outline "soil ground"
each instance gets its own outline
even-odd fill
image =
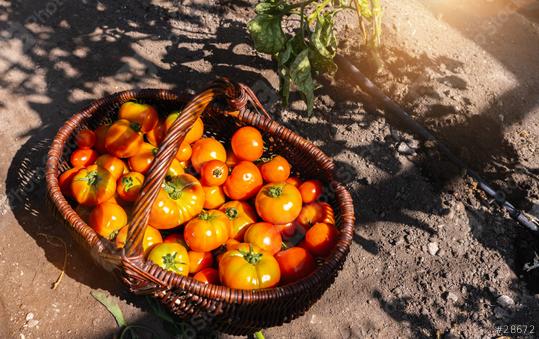
[[[252,86],[277,119],[316,143],[335,160],[343,180],[353,195],[358,221],[350,255],[335,284],[311,310],[289,324],[263,331],[267,338],[461,337],[478,338],[506,335],[517,337],[515,325],[527,325],[527,337],[534,337],[539,330],[539,270],[523,271],[524,264],[531,261],[539,242],[478,191],[470,181],[373,104],[342,75],[319,90],[313,118],[304,116],[302,102],[294,102],[290,108],[281,109],[275,90],[279,84],[271,60],[252,50],[244,25],[253,15],[251,1],[220,1],[212,5],[204,1],[85,1],[11,2],[0,0],[0,179],[0,338],[103,338],[118,334],[113,317],[89,294],[93,290],[105,291],[120,305],[128,323],[148,325],[165,336],[160,320],[150,313],[144,300],[129,295],[110,275],[95,265],[46,209],[42,177],[46,151],[52,137],[67,118],[100,96],[134,87],[201,88],[217,75],[227,75]],[[383,68],[377,73],[355,42],[355,18],[344,14],[340,22],[341,51],[348,54],[382,89],[430,129],[520,208],[539,210],[539,2],[532,0],[437,0],[385,1],[384,32],[381,56]],[[68,253],[65,275],[56,289],[50,289],[63,267],[63,246],[58,237],[65,241]]]

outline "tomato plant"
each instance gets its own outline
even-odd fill
[[[96,136],[95,132],[92,131],[87,129],[82,129],[84,130],[79,131],[75,137],[75,141],[78,147],[79,148],[83,149],[87,149],[92,148],[95,144],[96,140]]]
[[[252,162],[245,161],[241,161],[234,167],[225,182],[223,189],[226,195],[233,200],[246,200],[251,198],[257,194],[263,184],[263,180],[259,170]]]
[[[278,228],[271,224],[266,222],[259,222],[253,224],[248,227],[244,235],[244,242],[253,244],[259,247],[259,248],[272,254],[274,254],[280,251],[282,246],[282,238]]]
[[[256,212],[254,210],[248,203],[241,201],[229,201],[222,205],[219,209],[226,214],[230,221],[229,236],[230,238],[238,240],[242,240],[247,226],[251,225],[252,223],[256,222],[257,218]]]
[[[144,233],[144,237],[142,241],[142,248],[144,253],[147,254],[154,246],[163,242],[161,234],[158,230],[148,225]],[[129,226],[125,226],[120,229],[115,239],[116,247],[119,248],[124,248],[126,240]]]
[[[219,275],[221,283],[228,287],[238,289],[248,290],[273,287],[279,283],[280,279],[280,271],[278,262],[272,255],[251,244],[241,243],[237,249],[226,252],[222,257],[219,263]]]
[[[291,167],[288,161],[284,157],[277,155],[270,160],[264,163],[260,166],[260,170],[263,178],[265,181],[270,183],[285,182],[289,178]]]
[[[303,248],[297,247],[292,247],[276,254],[275,258],[279,264],[281,275],[281,283],[290,283],[298,280],[306,276],[316,269],[316,265],[315,260],[309,252]]]
[[[70,162],[73,167],[86,167],[94,163],[96,160],[98,156],[97,152],[92,149],[77,149],[71,154],[70,158]]]
[[[128,158],[136,155],[139,151],[143,144],[143,136],[140,132],[140,126],[138,123],[129,121],[124,119],[120,119],[113,123],[108,130],[105,139],[105,149],[111,154],[119,158]]]
[[[118,179],[116,192],[121,199],[127,202],[134,202],[137,198],[144,182],[144,177],[141,173],[135,172],[128,172],[120,177],[120,179]]]
[[[119,230],[127,224],[127,214],[121,206],[111,202],[106,202],[101,204],[100,204],[91,211],[89,218],[89,225],[100,235],[109,240],[114,240]]]
[[[194,218],[187,223],[184,230],[184,238],[187,244],[192,250],[202,252],[208,252],[213,250],[224,244],[228,238],[229,221],[227,217],[223,212],[216,210],[212,210],[208,211],[203,211],[198,217]]]
[[[217,160],[211,160],[206,162],[202,165],[200,173],[201,181],[202,185],[209,186],[218,186],[223,185],[227,178],[229,170],[227,165],[223,161]]]
[[[261,188],[256,197],[255,202],[255,206],[258,213],[262,219],[273,224],[285,224],[294,221],[301,211],[302,205],[301,195],[297,188],[292,185],[285,183],[276,183],[274,184],[268,184]]]
[[[226,159],[226,151],[224,147],[220,142],[213,138],[202,138],[197,141],[193,144],[192,149],[191,163],[196,172],[200,172],[202,165],[206,162],[214,159],[219,160],[224,162]]]
[[[162,243],[156,245],[150,252],[148,256],[149,260],[166,270],[172,271],[180,275],[188,276],[189,272],[189,260],[188,253],[185,247],[177,243]]]
[[[116,185],[114,177],[105,169],[96,165],[92,165],[88,167],[81,169],[73,178],[71,185],[71,190],[75,199],[79,204],[93,206],[104,202],[113,197],[116,190]]]
[[[232,150],[238,160],[254,161],[258,159],[262,156],[264,149],[263,139],[261,133],[255,128],[250,126],[242,127],[235,131],[231,139],[231,144]]]
[[[120,106],[119,113],[119,119],[124,119],[137,124],[140,126],[140,130],[144,133],[146,133],[154,129],[158,122],[158,114],[156,110],[151,105],[135,102],[126,102]]]

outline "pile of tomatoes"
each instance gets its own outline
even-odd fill
[[[249,126],[238,128],[226,145],[211,137],[204,137],[204,123],[198,118],[180,146],[151,210],[142,245],[147,258],[163,268],[185,276],[189,275],[204,283],[219,284],[238,289],[258,289],[289,283],[305,277],[316,268],[316,259],[327,257],[337,240],[338,234],[331,205],[318,200],[324,188],[318,180],[301,181],[298,176],[291,176],[291,164],[279,154],[263,159],[264,143],[262,135],[257,129]],[[72,168],[59,175],[59,185],[64,195],[74,201],[78,214],[101,236],[111,241],[119,248],[123,247],[126,240],[131,209],[140,192],[145,177],[168,130],[180,113],[176,112],[161,120],[156,109],[148,104],[128,101],[121,106],[118,113],[119,119],[109,125],[102,125],[94,131],[87,129],[79,131],[76,136],[77,149],[70,156]]]

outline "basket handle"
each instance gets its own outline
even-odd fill
[[[251,102],[269,116],[258,100],[253,101],[254,94],[248,87],[242,84],[232,82],[225,78],[220,78],[212,83],[208,88],[191,99],[171,126],[149,170],[140,193],[135,203],[132,220],[130,224],[124,249],[124,254],[128,257],[142,255],[142,242],[149,218],[150,211],[161,187],[167,172],[178,150],[179,146],[196,120],[208,106],[211,103],[220,98],[226,99],[227,104],[223,112],[244,110],[247,102]]]

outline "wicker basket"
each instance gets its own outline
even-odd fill
[[[333,178],[334,166],[332,160],[313,144],[269,118],[250,89],[244,85],[232,83],[224,78],[216,81],[206,90],[191,98],[171,91],[158,89],[146,89],[121,92],[96,101],[79,113],[74,115],[58,132],[49,151],[46,172],[46,182],[49,196],[54,211],[97,262],[108,270],[116,272],[131,291],[137,294],[151,295],[158,299],[182,320],[195,319],[201,327],[215,329],[229,334],[244,335],[253,333],[260,329],[283,324],[301,315],[320,298],[326,289],[331,285],[345,261],[351,243],[354,223],[354,215],[352,199],[342,184]],[[340,230],[338,242],[328,258],[320,262],[316,270],[308,276],[294,283],[279,287],[252,291],[231,289],[223,286],[205,285],[191,278],[166,271],[146,260],[142,255],[141,244],[150,209],[177,149],[190,127],[200,114],[204,121],[206,133],[222,141],[228,140],[239,126],[252,125],[261,131],[268,146],[267,155],[277,153],[287,157],[294,169],[305,177],[319,179],[326,185],[327,200],[335,209],[336,225]],[[104,123],[113,121],[121,104],[135,98],[154,105],[161,114],[183,109],[182,113],[172,126],[164,141],[148,174],[132,214],[125,249],[117,251],[110,242],[100,237],[78,215],[60,191],[57,176],[69,167],[69,157],[77,130],[84,128],[95,128]]]

